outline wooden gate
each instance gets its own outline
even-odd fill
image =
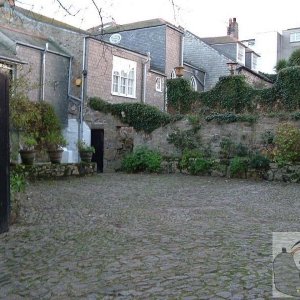
[[[0,72],[0,233],[8,231],[9,216],[10,208],[10,186],[9,179],[10,177],[9,168],[10,163],[9,154],[9,107],[8,103],[9,99],[9,91],[8,78]]]

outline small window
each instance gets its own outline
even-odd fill
[[[162,92],[162,79],[160,77],[156,77],[156,91]]]
[[[171,73],[171,79],[175,79],[176,77],[176,73],[174,69]]]
[[[300,32],[294,32],[296,33],[291,33],[290,36],[290,40],[291,44],[293,42],[300,42]]]
[[[194,76],[192,76],[190,80],[192,89],[194,90],[192,91],[197,91],[197,84],[196,80]]]

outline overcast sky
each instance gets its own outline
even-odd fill
[[[186,29],[202,37],[226,35],[226,28],[230,17],[236,17],[239,24],[240,39],[252,38],[256,32],[277,31],[281,31],[289,28],[300,27],[300,0],[273,1],[269,0],[253,0],[249,1],[237,0],[209,0],[205,1],[197,0],[172,0],[176,4],[174,9],[171,0],[95,0],[102,12],[105,22],[111,21],[112,17],[119,24],[131,23],[132,22],[156,18],[162,18],[174,24],[183,26]],[[87,29],[100,24],[100,19],[98,13],[91,0],[61,0],[59,1],[76,16],[68,16],[65,12],[58,4],[56,0],[16,0],[16,4],[27,9],[31,9],[37,12],[63,21],[83,29]]]

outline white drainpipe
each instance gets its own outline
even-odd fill
[[[144,103],[146,103],[146,96],[147,80],[147,67],[148,61],[149,63],[151,59],[150,56],[150,52],[147,52],[147,58],[145,62],[143,62],[143,84],[142,101]]]

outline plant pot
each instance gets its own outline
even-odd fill
[[[91,162],[92,158],[93,152],[89,151],[80,151],[79,154],[80,154],[80,158],[82,162]]]
[[[54,164],[58,164],[61,163],[62,155],[64,150],[62,149],[57,149],[55,150],[49,150],[47,151],[49,156],[50,162]]]
[[[19,152],[21,157],[22,163],[26,165],[33,165],[35,160],[35,155],[36,151],[34,150],[20,150]]]

